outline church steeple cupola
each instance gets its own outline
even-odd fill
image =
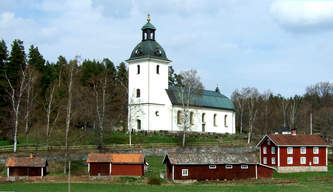
[[[142,41],[151,40],[155,41],[155,33],[156,29],[155,26],[150,23],[150,14],[148,14],[147,22],[148,21],[144,26],[143,26],[141,30],[142,30]]]
[[[142,40],[133,50],[130,57],[127,61],[145,58],[152,58],[170,61],[167,57],[165,52],[161,45],[156,42],[155,37],[155,33],[156,29],[154,25],[150,22],[151,20],[150,16],[148,13],[147,23],[141,28],[142,32]]]

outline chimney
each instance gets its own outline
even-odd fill
[[[30,155],[30,159],[34,158],[33,157],[33,152],[31,152]]]
[[[291,131],[291,135],[296,136],[296,129],[292,129]]]

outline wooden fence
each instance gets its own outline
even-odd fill
[[[224,146],[246,145],[246,141],[244,140],[236,140],[234,141],[212,142],[188,142],[187,141],[186,146],[194,146],[198,147],[207,146],[217,146],[215,145]],[[181,144],[177,143],[136,143],[131,145],[131,148],[155,148],[176,147],[181,147]],[[17,145],[17,151],[46,151],[47,149],[46,145],[38,145],[40,146],[32,145],[19,145],[21,144]],[[93,149],[97,149],[97,145],[77,145],[73,146],[69,146],[68,149],[71,150],[80,150]],[[104,145],[105,149],[126,148],[130,149],[129,144],[112,144],[108,145]],[[0,146],[0,152],[11,151],[13,151],[13,145],[9,145],[5,146]],[[66,149],[65,148],[64,146],[49,146],[49,150],[57,151],[62,150]]]
[[[323,181],[333,181],[333,176],[325,176],[321,177],[308,177],[307,179],[308,183],[309,181],[313,181],[317,183]]]

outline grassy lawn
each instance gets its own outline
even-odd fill
[[[319,191],[324,192],[333,191],[333,185],[329,182],[324,183],[303,185],[294,185],[290,184],[286,185],[272,185],[268,184],[264,185],[217,185],[210,184],[194,185],[182,185],[178,184],[157,186],[141,185],[131,185],[111,184],[89,183],[71,183],[71,192],[105,192],[109,191],[116,192],[157,192],[176,192],[180,191],[193,192],[209,192],[222,191],[229,192],[233,191],[258,192],[263,192],[267,191],[274,192],[288,192],[292,191],[299,192],[308,192]],[[68,183],[40,183],[18,182],[7,182],[0,184],[0,190],[4,191],[27,192],[59,192],[68,191]]]

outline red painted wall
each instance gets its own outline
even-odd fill
[[[209,169],[209,165],[175,165],[174,168],[174,179],[177,180],[212,180],[221,179],[219,180],[228,179],[247,179],[256,178],[256,176],[255,165],[248,165],[248,169],[241,169],[241,165],[233,165],[233,169],[227,169],[226,170],[225,165],[216,165],[216,169]],[[182,169],[188,169],[188,176],[182,176]]]
[[[278,164],[278,159],[277,157],[278,149],[275,144],[271,141],[269,146],[267,140],[267,138],[266,139],[263,143],[261,147],[260,157],[261,159],[261,164],[264,164],[264,160],[263,160],[265,156],[267,159],[267,164],[264,165],[271,166],[277,166]],[[263,148],[265,147],[267,148],[267,152],[265,155],[263,152]],[[271,149],[273,147],[275,147],[275,154],[272,154]],[[272,164],[272,160],[271,162],[272,157],[275,157],[275,164]]]
[[[111,175],[114,176],[143,176],[144,174],[144,165],[142,164],[112,164],[111,171]]]
[[[90,176],[98,176],[98,173],[100,173],[100,176],[109,176],[110,174],[110,163],[90,163]]]
[[[326,147],[319,147],[319,154],[313,154],[313,147],[306,147],[306,154],[301,154],[300,149],[300,147],[293,147],[293,154],[287,154],[287,147],[280,147],[280,166],[309,166],[310,161],[311,162],[311,166],[326,166]],[[313,164],[313,157],[319,157],[319,164]],[[293,164],[287,164],[287,158],[289,157],[293,157]],[[301,157],[306,157],[306,162],[305,164],[301,164]]]
[[[39,167],[10,167],[9,170],[9,176],[41,176],[41,168]],[[44,175],[46,174],[44,171]]]
[[[273,169],[268,168],[260,165],[258,165],[257,168],[257,174],[258,178],[272,178],[273,176]]]

